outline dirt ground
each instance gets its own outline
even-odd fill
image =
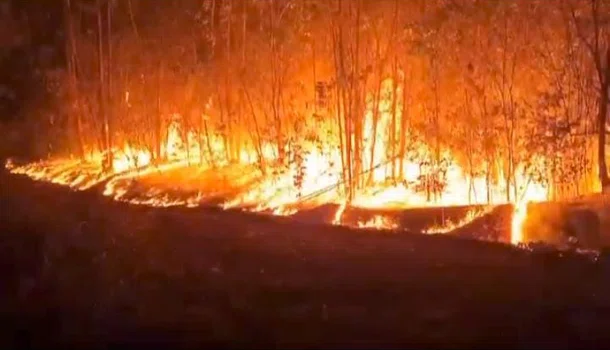
[[[231,347],[294,347],[335,348],[404,347],[449,348],[530,347],[561,348],[610,345],[607,327],[610,321],[610,268],[581,257],[531,253],[501,244],[447,236],[432,236],[348,229],[293,221],[286,218],[262,217],[238,212],[196,208],[153,209],[112,202],[94,193],[75,193],[59,187],[32,182],[24,178],[0,174],[0,184],[2,319],[1,344],[10,347],[63,345],[93,347],[123,344],[164,344],[179,348],[200,346]]]

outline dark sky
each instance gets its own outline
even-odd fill
[[[62,20],[62,0],[39,0],[35,1],[9,0],[0,9],[7,12],[3,15],[9,17],[15,25],[9,35],[17,39],[12,41],[12,45],[3,45],[0,49],[0,84],[4,93],[0,93],[0,116],[5,120],[22,118],[29,106],[39,104],[45,97],[45,92],[42,70],[60,67],[63,63]]]

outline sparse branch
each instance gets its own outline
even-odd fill
[[[576,16],[575,10],[569,0],[565,0],[568,5],[570,13],[575,29],[577,35],[581,41],[587,48],[589,53],[594,61],[600,83],[603,81],[603,76],[601,62],[599,55],[599,46],[598,39],[599,34],[597,24],[595,24],[594,43],[596,44],[592,44],[587,38],[583,30],[579,24],[578,18]],[[591,6],[592,14],[596,18],[597,12],[593,10],[597,9],[595,5],[596,1],[597,0],[591,0]],[[596,19],[594,19],[594,23],[598,23]]]

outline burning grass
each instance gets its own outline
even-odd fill
[[[291,192],[284,194],[281,179],[275,180],[276,187],[264,192],[260,189],[275,182],[263,176],[255,166],[234,164],[214,169],[170,163],[164,166],[152,166],[116,174],[103,174],[101,170],[82,162],[72,161],[56,161],[28,164],[19,167],[12,162],[7,163],[7,167],[12,173],[26,175],[37,181],[44,181],[69,186],[76,190],[86,190],[96,185],[103,189],[103,194],[116,200],[133,204],[159,207],[180,206],[194,207],[205,205],[219,206],[225,209],[234,208],[267,214],[289,216],[313,209],[325,203],[337,204],[331,219],[326,223],[368,229],[402,230],[406,227],[399,218],[400,212],[409,207],[403,202],[389,203],[385,206],[376,205],[358,206],[356,202],[349,206],[346,201],[338,202],[331,195],[334,189],[308,200],[306,196],[298,197],[294,194],[296,200],[290,201]],[[463,214],[458,214],[443,222],[430,222],[429,227],[419,231],[430,234],[443,234],[465,225],[489,213],[491,209],[476,207]],[[359,217],[348,217],[343,214],[349,207],[368,213]],[[88,174],[70,182],[69,177],[85,169],[91,169]],[[283,204],[276,206],[270,205],[275,200]],[[264,195],[267,201],[256,201]],[[374,190],[368,195],[374,198]],[[358,200],[363,201],[364,195]]]
[[[391,215],[377,214],[354,221],[344,220],[343,215],[349,203],[341,196],[340,188],[337,183],[311,180],[309,193],[303,193],[292,184],[290,171],[272,176],[262,174],[254,164],[235,164],[212,168],[189,164],[185,161],[176,160],[163,164],[142,166],[105,172],[96,163],[71,160],[56,160],[16,166],[11,160],[5,165],[12,173],[25,175],[35,180],[64,185],[76,190],[87,190],[97,185],[103,187],[103,194],[116,200],[134,204],[160,207],[177,206],[195,207],[202,205],[216,205],[225,209],[234,208],[274,215],[288,216],[327,203],[337,203],[338,207],[329,224],[345,225],[357,228],[399,230],[405,228]],[[449,196],[447,200],[431,204],[403,184],[388,186],[377,184],[357,194],[349,207],[366,209],[372,212],[430,206],[434,207],[460,204],[459,195]],[[494,206],[469,210],[464,216],[434,223],[420,231],[429,234],[445,234],[464,226],[488,214]],[[523,239],[519,237],[525,215],[520,206],[516,206],[511,241],[517,244]]]
[[[287,216],[325,204],[335,204],[339,206],[329,223],[348,226],[342,216],[347,207],[361,208],[373,211],[396,210],[423,207],[442,207],[506,203],[506,191],[514,192],[515,208],[510,242],[518,243],[524,240],[522,229],[527,202],[547,199],[548,189],[525,174],[522,168],[513,175],[518,177],[506,188],[498,178],[494,183],[489,178],[464,170],[456,160],[457,156],[447,148],[432,147],[415,138],[409,152],[396,156],[396,146],[390,143],[401,135],[388,135],[401,108],[400,91],[389,79],[381,86],[384,98],[374,103],[372,96],[368,98],[363,120],[362,140],[358,147],[357,167],[350,165],[347,177],[343,151],[337,144],[333,124],[323,120],[306,126],[301,139],[290,140],[283,149],[272,142],[258,140],[253,146],[240,148],[238,161],[229,162],[225,156],[226,146],[218,136],[204,137],[183,129],[177,118],[168,125],[166,139],[161,148],[163,162],[154,162],[151,151],[128,144],[112,149],[110,168],[101,167],[107,160],[102,153],[90,152],[84,160],[62,159],[16,166],[12,161],[6,164],[12,173],[26,175],[37,181],[45,181],[68,186],[76,190],[86,190],[96,186],[102,187],[104,195],[119,201],[160,207],[181,206],[217,205],[225,209],[236,208],[256,212]],[[490,209],[477,209],[460,218],[445,219],[421,230],[426,233],[447,233],[486,215]],[[402,226],[389,217],[378,213],[373,216],[348,225],[362,228],[381,228],[399,230]],[[322,142],[315,133],[329,129],[329,142]],[[516,183],[526,185],[515,190]]]
[[[493,208],[492,206],[481,208],[476,208],[468,211],[465,216],[460,219],[456,221],[448,220],[441,224],[433,226],[426,230],[425,233],[432,234],[441,234],[450,232],[465,226],[470,223],[477,219],[489,214]]]

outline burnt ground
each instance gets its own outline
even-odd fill
[[[534,254],[500,244],[446,236],[431,236],[350,229],[295,222],[286,219],[207,209],[157,209],[112,202],[94,193],[79,193],[3,173],[0,177],[1,272],[3,325],[0,340],[5,347],[64,345],[94,347],[122,344],[170,344],[176,347],[214,346],[219,347],[402,347],[411,346],[436,348],[543,347],[608,346],[610,342],[607,326],[610,321],[610,269],[580,257]]]

